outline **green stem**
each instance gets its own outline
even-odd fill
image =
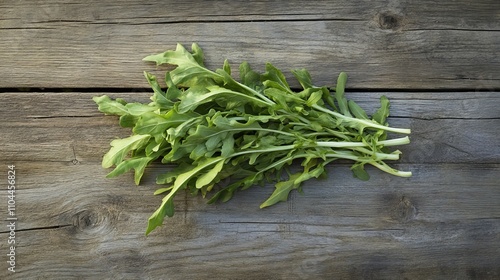
[[[294,136],[294,134],[278,130],[261,128],[236,128],[232,129],[226,129],[209,135],[201,139],[207,139],[219,134],[228,132],[239,131],[263,131],[273,133],[281,134],[289,136]]]
[[[248,91],[249,91],[256,96],[257,96],[263,100],[271,106],[276,104],[276,103],[268,98],[264,95],[243,84],[237,81],[236,81],[241,87]]]
[[[267,101],[255,96],[250,95],[240,92],[227,89],[223,87],[217,86],[211,86],[206,88],[213,94],[220,94],[227,93],[251,100],[257,103],[258,103],[262,104],[266,106],[270,106],[274,105],[274,103],[270,103]]]
[[[256,153],[266,153],[280,151],[291,150],[296,148],[296,146],[294,145],[285,145],[283,146],[277,146],[270,148],[263,149],[257,150],[253,150],[241,151],[228,156],[228,158],[247,154]]]
[[[315,146],[323,147],[340,148],[359,147],[364,147],[368,146],[368,145],[362,142],[328,142],[320,141],[315,143],[317,145]]]
[[[376,160],[399,160],[399,154],[398,152],[389,154],[383,153],[374,152],[363,147],[357,147],[351,149],[365,154],[366,154],[370,155],[374,157],[373,159]]]
[[[396,176],[405,177],[410,177],[412,176],[412,172],[408,171],[400,171],[393,168],[382,162],[370,162],[368,163],[378,168],[383,171]]]
[[[411,134],[411,129],[394,128],[382,125],[377,123],[370,120],[359,119],[351,117],[345,116],[341,114],[322,107],[316,104],[315,103],[312,107],[317,110],[331,115],[337,118],[337,119],[341,119],[345,120],[349,122],[356,122],[365,126],[368,127],[380,129],[393,132],[405,134]]]
[[[377,143],[382,145],[385,146],[392,146],[408,144],[410,143],[410,140],[408,136],[405,136],[405,137],[393,139],[388,140],[378,141]]]
[[[365,147],[369,146],[368,144],[361,142],[335,142],[323,141],[319,141],[315,143],[321,147]],[[410,137],[405,137],[388,140],[378,141],[377,143],[378,145],[389,146],[393,146],[406,144],[410,143],[409,138]]]

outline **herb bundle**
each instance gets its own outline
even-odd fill
[[[110,150],[103,157],[102,164],[104,168],[116,167],[106,177],[114,177],[133,169],[135,173],[135,183],[139,184],[146,167],[159,158],[163,164],[175,164],[172,168],[157,177],[156,182],[164,187],[157,190],[154,194],[166,194],[160,206],[149,219],[146,235],[162,224],[165,216],[171,217],[174,213],[174,197],[182,189],[205,196],[211,191],[215,192],[207,202],[228,201],[236,191],[271,181],[275,182],[275,189],[271,196],[261,204],[261,208],[286,200],[292,190],[301,191],[301,184],[305,181],[325,175],[325,166],[335,160],[344,159],[354,161],[351,169],[355,177],[366,181],[369,177],[364,167],[367,163],[395,176],[410,177],[412,172],[399,171],[387,165],[386,161],[399,159],[400,151],[389,151],[388,147],[410,143],[408,136],[387,140],[387,132],[410,134],[410,129],[388,127],[389,101],[384,95],[380,100],[380,107],[371,117],[355,102],[346,99],[344,92],[347,77],[346,73],[340,73],[335,88],[315,86],[307,69],[294,70],[293,74],[303,88],[295,91],[290,87],[282,72],[271,64],[267,62],[264,73],[255,72],[246,61],[239,66],[239,81],[232,77],[230,64],[225,60],[222,69],[212,70],[205,68],[203,52],[197,44],[193,44],[191,53],[178,43],[176,50],[148,56],[143,60],[160,64],[176,65],[175,69],[165,74],[166,90],[162,89],[156,77],[146,72],[145,76],[153,90],[150,103],[128,103],[120,98],[113,100],[106,95],[93,98],[100,111],[108,115],[118,115],[120,126],[132,128],[133,136],[112,141]],[[296,161],[300,162],[300,171],[293,173],[288,167]]]

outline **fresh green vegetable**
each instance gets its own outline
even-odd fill
[[[281,201],[285,201],[292,190],[301,190],[302,183],[312,178],[318,178],[325,175],[325,165],[342,158],[354,162],[351,169],[355,177],[366,181],[369,177],[363,166],[369,164],[396,176],[409,177],[411,173],[392,169],[385,161],[399,159],[400,151],[389,152],[387,147],[409,143],[408,136],[387,140],[387,132],[410,134],[410,129],[388,127],[389,101],[384,95],[381,99],[381,106],[371,117],[355,102],[346,99],[343,91],[348,77],[345,73],[340,73],[335,88],[319,87],[313,84],[310,74],[304,69],[292,72],[303,88],[299,90],[292,89],[281,71],[268,62],[262,74],[252,70],[248,63],[244,62],[239,67],[239,82],[231,74],[231,67],[226,59],[222,68],[214,71],[205,68],[203,52],[197,44],[192,44],[192,52],[188,52],[182,45],[178,44],[176,50],[145,57],[144,61],[178,66],[165,75],[166,90],[162,89],[156,77],[145,72],[145,76],[153,90],[150,104],[128,103],[121,99],[112,100],[107,96],[93,97],[100,111],[106,114],[120,116],[120,126],[132,128],[133,136],[112,141],[110,150],[103,158],[102,164],[103,168],[116,167],[107,177],[114,177],[133,169],[135,173],[135,184],[139,183],[146,167],[157,159],[170,166],[165,173],[157,177],[156,183],[167,186],[157,190],[154,194],[166,194],[160,206],[149,219],[146,234],[162,224],[164,217],[174,215],[174,197],[181,190],[186,189],[194,194],[201,193],[204,197],[211,191],[217,191],[207,202],[228,201],[236,191],[272,181],[276,182],[274,192],[259,207],[267,207]],[[291,173],[289,166],[298,160],[302,169],[298,172]]]

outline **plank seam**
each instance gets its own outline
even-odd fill
[[[106,88],[65,88],[29,87],[11,88],[13,87],[0,87],[0,93],[43,93],[47,92],[60,93],[78,92],[85,93],[127,93],[148,92],[152,91],[150,87],[138,88],[116,88],[112,87]],[[500,91],[500,87],[496,88],[490,87],[488,88],[352,88],[346,89],[345,93],[354,92],[371,92],[418,93],[445,93],[482,92],[493,92]],[[303,89],[291,87],[291,90],[300,91]],[[489,79],[495,81],[500,79]]]

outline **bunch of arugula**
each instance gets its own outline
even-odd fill
[[[155,76],[145,72],[145,76],[153,90],[150,104],[128,103],[120,98],[113,100],[106,95],[93,98],[101,112],[110,115],[118,115],[121,127],[132,127],[133,135],[123,139],[112,140],[109,152],[104,155],[102,162],[104,168],[116,166],[106,177],[114,177],[133,169],[135,173],[135,184],[139,183],[147,166],[159,158],[163,164],[176,164],[169,171],[157,177],[156,182],[167,186],[157,190],[155,194],[167,193],[160,206],[149,219],[146,235],[163,223],[164,217],[174,215],[174,197],[182,189],[187,189],[194,194],[200,193],[204,196],[213,189],[219,189],[207,202],[228,201],[237,190],[241,190],[270,181],[276,182],[274,191],[268,199],[261,204],[261,208],[286,200],[290,192],[295,189],[301,190],[301,183],[312,178],[317,178],[325,174],[325,165],[339,159],[355,161],[351,169],[355,177],[366,181],[369,177],[363,166],[369,164],[391,174],[406,177],[411,176],[411,172],[399,171],[388,166],[385,161],[399,159],[400,151],[390,152],[387,147],[409,143],[408,136],[387,140],[387,132],[409,134],[411,130],[389,127],[386,120],[389,115],[389,100],[383,95],[380,100],[381,106],[370,118],[359,105],[343,96],[347,75],[340,72],[335,88],[319,87],[314,85],[306,69],[294,70],[293,74],[302,86],[302,90],[292,90],[282,72],[271,64],[267,63],[263,74],[257,73],[244,61],[239,67],[240,81],[233,79],[228,61],[224,61],[222,69],[210,70],[205,67],[203,52],[197,44],[193,44],[191,53],[178,43],[176,50],[148,56],[143,60],[160,64],[176,65],[175,69],[166,73],[165,79],[167,90],[162,89]],[[298,159],[301,164],[300,172],[292,173],[287,167]]]

